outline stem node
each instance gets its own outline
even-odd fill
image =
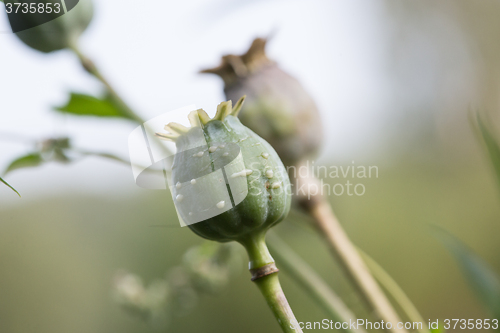
[[[264,266],[254,269],[250,269],[250,272],[252,276],[250,281],[255,281],[260,278],[279,272],[279,270],[276,266],[275,263],[271,263]]]

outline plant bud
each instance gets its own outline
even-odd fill
[[[273,148],[264,140],[242,124],[237,117],[245,98],[241,98],[233,110],[231,101],[221,103],[213,120],[202,110],[192,111],[189,117],[192,127],[188,128],[176,123],[170,123],[165,127],[170,133],[156,133],[158,137],[174,141],[178,150],[173,161],[172,172],[173,195],[179,215],[194,232],[204,238],[221,242],[237,241],[243,244],[262,239],[269,228],[281,221],[288,214],[291,199],[289,178],[281,161]],[[201,213],[206,213],[211,210],[215,212],[210,218],[194,220]],[[206,145],[195,144],[200,136],[206,140]],[[204,177],[211,177],[219,174],[210,181],[203,181]],[[230,200],[223,196],[230,192]],[[242,189],[246,189],[248,193],[242,194]],[[212,202],[204,207],[203,202]]]
[[[18,8],[14,4],[18,1],[10,0],[4,0],[8,11],[12,7],[12,12],[8,14],[12,29],[20,40],[32,48],[42,52],[47,53],[70,47],[77,42],[78,38],[85,30],[91,21],[93,14],[93,5],[91,0],[69,1],[65,1],[66,7],[60,1],[48,0],[44,0],[33,2],[25,2],[29,5],[34,5],[35,12],[31,12],[23,13],[24,6]],[[68,13],[65,13],[65,7]]]
[[[249,49],[244,55],[229,55],[223,56],[221,65],[215,68],[203,70],[202,73],[210,73],[219,75],[225,83],[224,91],[227,99],[233,100],[242,95],[247,95],[246,104],[239,117],[242,123],[270,143],[287,166],[293,165],[317,151],[322,141],[322,128],[318,110],[312,98],[297,80],[282,70],[276,63],[268,58],[265,53],[266,39],[256,38]]]

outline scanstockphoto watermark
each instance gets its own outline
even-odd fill
[[[290,177],[294,179],[300,178],[303,179],[313,179],[316,177],[320,181],[299,183],[292,191],[292,194],[297,194],[310,196],[321,195],[331,195],[340,196],[344,195],[351,196],[363,196],[366,192],[366,186],[363,180],[379,177],[379,171],[378,166],[373,166],[357,165],[353,160],[351,165],[318,165],[313,161],[308,160],[306,163],[299,166],[291,166],[287,167],[287,171]]]
[[[409,321],[393,323],[383,321],[372,321],[365,319],[358,319],[341,322],[328,319],[323,319],[322,321],[306,322],[296,322],[289,327],[294,330],[300,329],[339,330],[371,330],[404,329],[414,331],[423,330],[424,327],[429,330],[436,330],[440,329],[448,330],[452,329],[469,330],[495,330],[499,328],[499,320],[495,318],[491,319],[463,318],[461,319],[429,319],[425,322],[418,321],[414,322]]]
[[[420,330],[424,327],[424,323],[420,322],[399,322],[394,324],[390,322],[380,321],[371,321],[364,319],[358,319],[341,322],[328,319],[323,319],[322,321],[308,322],[296,322],[295,325],[291,325],[290,328],[294,330],[300,329],[341,330],[339,329],[348,330],[369,330],[378,329],[384,330],[398,328],[396,329]]]

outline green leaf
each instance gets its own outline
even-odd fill
[[[8,183],[3,179],[0,176],[0,182],[4,183],[4,184],[10,188],[21,197],[21,196],[17,190],[15,189]]]
[[[36,153],[32,153],[18,158],[13,161],[7,168],[5,172],[5,174],[17,169],[29,167],[35,167],[40,165],[44,162],[40,154]]]
[[[495,317],[500,316],[500,279],[487,263],[462,242],[458,239],[443,229],[437,229],[437,236],[441,241],[453,255],[458,263],[464,275],[477,296],[491,313]]]
[[[88,95],[76,93],[71,93],[70,99],[66,105],[54,109],[61,112],[62,112],[80,116],[113,117],[129,118],[121,112],[119,108],[116,107],[111,98],[107,97],[103,98],[98,98]]]
[[[481,137],[481,138],[484,143],[495,171],[499,187],[500,187],[500,146],[498,141],[489,128],[485,124],[479,113],[476,116],[477,128]]]

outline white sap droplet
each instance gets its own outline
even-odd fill
[[[204,155],[204,152],[202,151],[199,152],[193,155],[193,157],[200,157]]]
[[[176,197],[176,201],[179,202],[181,202],[183,200],[184,196],[182,194],[178,194]]]
[[[228,156],[229,154],[230,153],[227,152],[223,153],[222,157],[223,156]]]
[[[273,178],[274,174],[272,169],[267,169],[265,172],[266,177],[270,179],[271,178]]]
[[[262,153],[261,156],[266,159],[268,159],[269,155],[268,153]]]
[[[218,147],[222,148],[225,148],[225,144],[223,144]]]
[[[243,138],[237,141],[240,142],[244,141],[250,138],[248,135],[247,137]]]
[[[217,203],[216,207],[220,209],[224,208],[225,204],[225,201],[219,201],[221,202]]]
[[[273,184],[272,182],[271,188],[275,189],[281,187],[282,183],[280,182],[274,182]]]
[[[212,146],[209,148],[209,152],[211,153],[215,152],[218,148],[217,146]]]
[[[244,169],[246,170],[243,170],[239,172],[232,174],[231,178],[241,177],[245,177],[252,174],[253,172],[253,170],[248,169]]]
[[[182,185],[180,182],[177,182],[176,187],[178,189],[180,189]]]
[[[191,184],[194,184],[192,185],[196,184],[196,179],[192,179],[191,182]]]

